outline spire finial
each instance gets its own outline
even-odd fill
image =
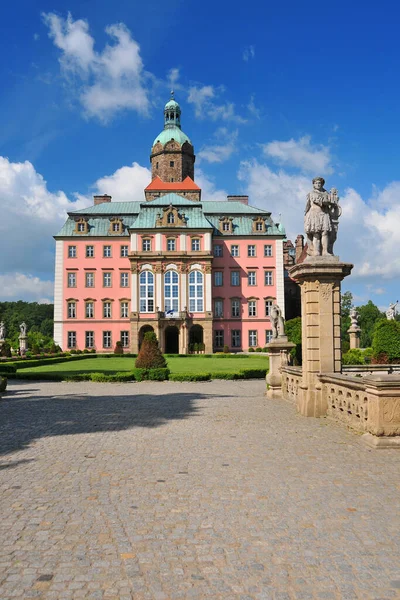
[[[171,100],[174,100],[174,90],[172,89],[170,93],[171,95]]]

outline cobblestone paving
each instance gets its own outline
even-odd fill
[[[264,398],[264,382],[219,382],[197,384],[161,383],[123,384],[12,382],[0,403],[1,445],[0,600],[38,598],[49,599],[160,600],[187,598],[300,600],[305,599],[400,599],[400,452],[368,449],[361,444],[360,437],[326,420],[306,419],[296,415],[292,405]]]

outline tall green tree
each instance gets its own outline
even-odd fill
[[[362,348],[371,347],[375,326],[378,321],[386,318],[385,314],[381,312],[377,306],[370,300],[369,300],[367,304],[356,308],[360,316],[359,322],[361,329],[360,344]]]
[[[341,301],[341,336],[343,341],[349,342],[349,335],[347,332],[350,326],[351,322],[350,316],[350,312],[353,302],[353,294],[349,291],[347,291],[342,294]]]

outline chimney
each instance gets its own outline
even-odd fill
[[[296,238],[295,244],[296,254],[296,263],[298,262],[302,253],[304,249],[304,236],[302,235],[298,235]]]
[[[94,204],[95,206],[100,204],[105,203],[111,202],[112,197],[109,195],[105,194],[103,195],[94,195]]]
[[[249,197],[246,195],[228,195],[227,197],[227,201],[230,202],[239,202],[245,205],[248,205],[248,201]]]

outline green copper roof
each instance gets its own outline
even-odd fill
[[[148,203],[147,205],[143,205],[140,214],[131,228],[134,229],[152,229],[156,230],[156,220],[163,213],[159,206],[151,206],[152,203]],[[212,229],[212,226],[203,214],[200,206],[186,206],[180,211],[180,214],[184,214],[187,221],[186,226],[182,229]]]
[[[90,215],[114,215],[112,216],[138,214],[140,210],[141,202],[133,201],[131,202],[115,202],[103,203],[98,205],[94,205],[86,208],[75,211],[69,211],[69,214],[73,215],[77,214]]]
[[[108,218],[101,217],[95,218],[89,218],[88,225],[89,223],[89,230],[88,234],[83,235],[75,232],[75,220],[71,218],[68,219],[60,231],[57,233],[55,237],[60,237],[64,236],[80,238],[85,237],[108,237],[106,236],[115,237],[129,237],[128,229],[134,224],[137,216],[126,216],[122,219],[124,226],[124,231],[119,234],[109,234],[110,222]]]
[[[164,129],[155,139],[153,143],[153,147],[159,141],[163,146],[169,141],[173,139],[182,145],[186,142],[192,145],[192,144],[189,138],[179,127],[175,126],[168,126],[168,128]]]
[[[180,105],[172,98],[166,103],[165,108],[165,110],[171,110],[171,109],[175,110],[180,111]]]

